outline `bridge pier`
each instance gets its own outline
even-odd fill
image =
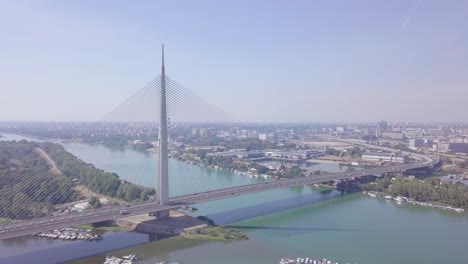
[[[169,217],[169,210],[162,210],[164,211],[159,211],[155,212],[156,221],[157,220],[163,219]]]

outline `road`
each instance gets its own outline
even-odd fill
[[[55,163],[45,151],[40,148],[37,148],[35,149],[38,154],[44,158],[51,168],[51,172],[55,174],[62,174],[60,170],[58,168]]]

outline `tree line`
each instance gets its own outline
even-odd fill
[[[53,211],[55,205],[71,202],[80,199],[80,194],[73,189],[77,184],[81,184],[95,193],[119,198],[127,201],[146,200],[155,193],[155,189],[139,186],[119,179],[118,175],[100,170],[78,158],[64,149],[60,144],[52,143],[41,143],[22,141],[0,141],[0,217],[16,219],[25,219],[43,216]],[[52,158],[63,175],[51,174],[49,164],[36,152],[36,148],[41,148]]]
[[[10,141],[0,141],[0,216],[15,219],[25,219],[35,217],[42,216],[54,210],[54,205],[60,203],[64,203],[76,200],[78,195],[73,189],[74,183],[68,178],[64,177],[60,177],[51,173],[47,163],[35,150],[39,145],[36,143],[23,140],[18,142]]]
[[[365,190],[382,192],[394,196],[404,196],[420,202],[437,202],[449,205],[455,207],[468,208],[468,187],[459,182],[455,183],[443,181],[439,178],[435,177],[428,178],[423,180],[411,179],[400,177],[398,177],[393,180],[389,178],[384,178],[376,180],[375,183],[370,183],[363,186],[364,191]]]
[[[65,150],[61,144],[47,142],[42,144],[42,148],[46,151],[55,162],[64,175],[71,179],[76,179],[76,181],[83,185],[93,192],[119,198],[130,202],[137,200],[147,200],[150,195],[155,195],[155,190],[154,189],[136,185],[120,179],[117,174],[108,172],[97,168],[93,164],[88,164]]]

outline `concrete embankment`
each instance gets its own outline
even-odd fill
[[[171,211],[169,217],[162,219],[156,220],[154,216],[142,215],[131,216],[123,218],[116,220],[116,223],[120,226],[131,229],[131,230],[142,233],[151,234],[176,235],[180,235],[184,229],[202,228],[206,228],[208,226],[206,222],[191,216],[175,211]]]

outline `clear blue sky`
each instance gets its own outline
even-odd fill
[[[393,1],[375,0],[336,1],[128,1],[3,1],[0,6],[0,120],[97,120],[160,73],[160,43],[165,43],[167,75],[241,120],[270,122],[327,121],[373,121],[384,119],[391,121],[468,121],[468,1],[412,0]]]

